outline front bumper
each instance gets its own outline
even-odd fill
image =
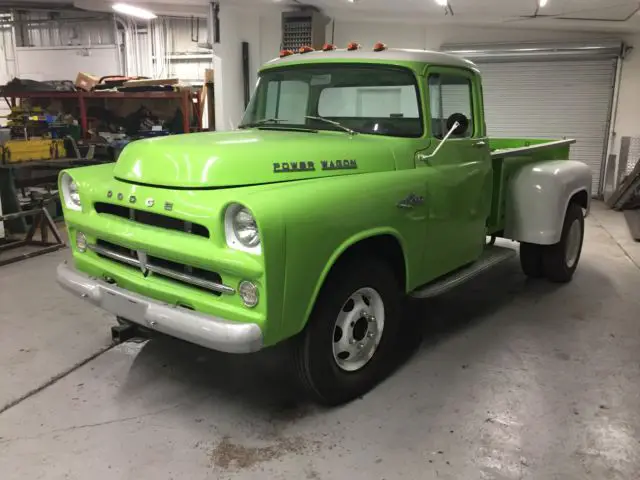
[[[113,314],[149,329],[211,349],[231,353],[248,353],[260,350],[264,344],[261,328],[256,323],[240,323],[209,315],[205,315],[191,310],[157,301],[134,293],[84,274],[64,263],[57,267],[57,281],[66,290]]]

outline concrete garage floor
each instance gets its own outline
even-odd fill
[[[267,351],[251,356],[228,356],[167,339],[109,347],[109,319],[64,293],[53,282],[54,265],[68,254],[61,252],[0,269],[0,405],[13,405],[0,412],[0,477],[10,479],[349,479],[636,479],[640,468],[640,245],[629,241],[622,216],[595,205],[588,227],[583,260],[573,283],[562,287],[524,280],[516,260],[435,301],[412,303],[411,317],[424,319],[423,340],[414,350],[408,342],[408,358],[395,374],[363,399],[330,411],[301,401],[276,368],[280,352]]]

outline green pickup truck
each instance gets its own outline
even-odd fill
[[[591,174],[586,164],[568,159],[571,140],[488,138],[484,116],[481,74],[474,64],[459,57],[436,52],[378,48],[368,51],[352,46],[342,51],[329,46],[321,51],[285,54],[261,67],[257,88],[237,131],[170,136],[128,144],[116,163],[62,171],[59,184],[74,262],[57,269],[57,281],[67,290],[114,314],[121,325],[113,328],[122,341],[134,331],[165,334],[215,350],[236,353],[252,352],[284,342],[300,383],[317,402],[338,405],[365,393],[390,371],[403,327],[401,309],[406,296],[433,297],[518,254],[518,250],[495,245],[496,237],[517,241],[524,274],[560,282],[570,281],[579,261],[590,198]]]

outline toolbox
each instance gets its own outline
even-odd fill
[[[44,160],[61,158],[66,156],[66,151],[64,147],[64,141],[61,139],[33,139],[26,140],[9,140],[4,143],[2,154],[3,163],[14,163],[35,160]]]

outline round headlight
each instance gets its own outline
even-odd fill
[[[76,210],[81,210],[81,202],[77,184],[69,174],[65,172],[62,175],[60,185],[62,194],[65,204],[69,209]]]
[[[72,202],[77,206],[81,206],[80,196],[78,190],[77,183],[76,185],[75,181],[71,181],[69,185],[69,197]]]
[[[233,227],[236,238],[242,245],[248,248],[256,247],[260,242],[257,225],[255,219],[249,210],[243,207],[238,209],[233,216]]]

